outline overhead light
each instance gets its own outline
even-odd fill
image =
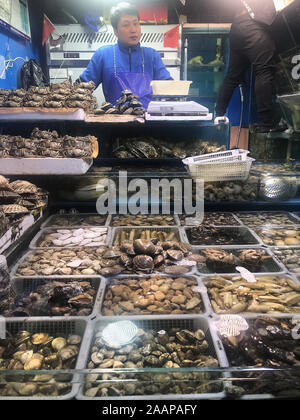
[[[102,338],[107,344],[109,346],[113,348],[118,348],[126,345],[133,341],[136,336],[138,329],[136,325],[133,322],[124,320],[125,321],[120,321],[112,323],[105,327],[102,333]]]
[[[276,11],[278,12],[282,10],[286,7],[290,5],[295,0],[273,0]]]

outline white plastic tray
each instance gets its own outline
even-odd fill
[[[201,290],[199,293],[201,297],[203,311],[198,313],[187,312],[183,314],[157,314],[147,315],[143,314],[121,315],[115,315],[107,316],[102,313],[104,299],[106,294],[107,288],[110,284],[110,279],[104,279],[100,286],[100,291],[98,294],[98,300],[96,304],[97,310],[98,311],[97,316],[106,320],[112,318],[116,318],[119,320],[124,318],[129,319],[143,318],[144,319],[150,319],[154,316],[155,320],[158,316],[162,319],[167,318],[173,315],[177,319],[181,319],[193,317],[207,315],[211,313],[211,307],[206,290],[202,283],[199,282],[199,277],[192,275],[186,274],[179,277],[194,279],[197,283],[197,287]],[[131,279],[138,280],[147,279],[151,277],[151,275],[121,275],[113,277],[113,279],[117,279],[121,281],[129,278]],[[166,277],[175,279],[179,276],[169,276],[165,274],[161,274],[160,277]]]
[[[217,334],[215,329],[210,328],[209,318],[204,316],[191,316],[184,319],[177,319],[173,316],[168,316],[164,318],[160,316],[152,316],[151,319],[138,317],[131,321],[137,323],[138,326],[146,330],[153,329],[158,330],[176,327],[202,329],[206,332],[206,337],[210,348],[214,355],[219,361],[221,367],[226,366],[227,360],[222,343]],[[85,385],[85,379],[80,387],[76,398],[80,400],[167,400],[190,400],[194,399],[198,400],[211,399],[218,400],[225,398],[225,392],[196,394],[172,394],[136,395],[131,395],[119,397],[96,397],[92,398],[84,396],[83,389]],[[85,369],[88,363],[90,352],[95,333],[100,331],[111,321],[104,318],[89,322],[87,334],[88,338],[84,349],[82,347],[80,352],[78,369]],[[115,369],[106,369],[105,372],[109,371],[113,374]],[[224,374],[220,373],[220,377],[224,378]],[[126,316],[122,320],[128,319]],[[93,373],[92,369],[89,373]]]
[[[92,165],[93,161],[92,159],[64,158],[50,158],[47,157],[43,158],[0,158],[1,175],[78,175],[85,174]]]
[[[60,333],[63,334],[79,334],[82,338],[80,349],[77,359],[72,380],[72,388],[70,392],[64,395],[55,397],[51,396],[35,397],[37,396],[16,396],[12,397],[6,396],[0,396],[0,400],[69,400],[74,398],[78,391],[79,385],[79,376],[76,372],[76,370],[80,364],[79,359],[82,347],[84,347],[87,338],[86,334],[87,330],[87,320],[79,317],[68,321],[65,317],[57,317],[55,320],[49,317],[37,317],[35,318],[10,318],[6,319],[6,329],[12,333],[16,333],[19,331],[26,330],[32,333],[42,332],[46,332],[50,334]],[[57,370],[57,374],[59,374],[59,370]]]

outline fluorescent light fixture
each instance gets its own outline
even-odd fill
[[[215,321],[215,325],[217,329],[221,336],[222,335],[228,337],[234,337],[239,335],[241,331],[246,331],[249,327],[249,326],[246,320],[242,317],[238,315],[221,315],[219,319],[220,320]]]
[[[130,343],[135,337],[137,333],[138,329],[136,325],[130,321],[122,321],[111,323],[106,327],[104,329],[102,333],[102,338],[110,347],[117,348],[124,346]]]
[[[282,10],[286,7],[290,5],[295,0],[273,0],[276,11],[278,12]]]

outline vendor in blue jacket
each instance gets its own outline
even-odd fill
[[[139,21],[140,17],[137,8],[128,3],[121,3],[112,8],[110,19],[114,32],[118,39],[117,44],[99,48],[94,54],[85,71],[81,74],[80,79],[87,82],[92,80],[97,86],[101,83],[106,101],[115,105],[123,90],[129,90],[140,97],[140,100],[146,109],[151,99],[152,91],[150,84],[151,80],[168,80],[172,79],[168,71],[163,63],[159,53],[154,49],[140,46],[141,30]]]

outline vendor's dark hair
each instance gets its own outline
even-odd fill
[[[111,9],[110,16],[111,26],[112,24],[113,28],[117,28],[119,20],[120,20],[121,16],[126,15],[133,16],[137,16],[139,20],[141,18],[140,17],[138,9],[133,5],[129,3],[124,2],[120,3]]]

